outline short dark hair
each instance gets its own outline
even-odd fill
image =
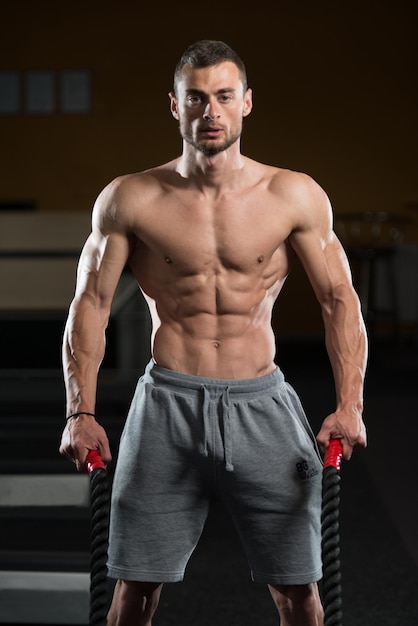
[[[179,80],[181,71],[186,64],[196,68],[201,68],[208,67],[229,61],[235,64],[238,68],[245,92],[248,86],[247,79],[246,68],[244,63],[237,53],[227,44],[222,41],[212,40],[200,40],[190,46],[185,50],[176,66],[174,74],[174,92],[176,92],[176,87]]]

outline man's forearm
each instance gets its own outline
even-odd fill
[[[363,392],[368,350],[367,336],[356,293],[347,288],[344,293],[334,299],[331,307],[323,310],[323,315],[325,330],[325,341],[334,376],[338,408],[347,408],[351,406],[362,412],[363,404]]]
[[[81,299],[71,305],[64,334],[63,349],[63,372],[66,391],[67,405],[67,415],[82,411],[94,412],[97,386],[97,374],[105,352],[105,332],[108,316],[96,308],[95,303]]]

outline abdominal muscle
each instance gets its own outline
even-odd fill
[[[274,371],[275,341],[271,324],[271,313],[275,295],[267,291],[235,294],[232,289],[225,298],[211,297],[211,293],[197,289],[194,294],[189,292],[184,298],[178,296],[178,290],[175,301],[170,298],[171,288],[163,290],[164,296],[154,301],[147,297],[153,322],[152,351],[154,361],[160,366],[177,371],[198,376],[223,379],[242,379],[259,377]],[[209,303],[213,301],[213,308]]]
[[[223,337],[212,339],[205,339],[188,336],[177,332],[171,327],[163,324],[156,333],[153,345],[153,358],[158,365],[177,371],[197,376],[224,379],[245,379],[258,377],[269,373],[274,370],[274,339],[271,329],[269,333],[257,331],[237,338]]]

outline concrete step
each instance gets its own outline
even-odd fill
[[[52,624],[83,625],[89,623],[90,578],[89,573],[29,571],[7,571],[0,571],[0,623],[19,624]]]
[[[0,512],[2,519],[4,541],[0,541],[0,624],[65,624],[75,626],[89,623],[90,582],[89,566],[90,520],[90,480],[88,475],[74,473],[70,475],[38,474],[34,475],[4,474],[0,481]],[[75,550],[80,545],[84,545],[87,550]]]

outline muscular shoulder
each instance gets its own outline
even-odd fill
[[[278,199],[278,207],[286,207],[286,211],[290,215],[293,226],[293,230],[305,230],[314,226],[325,225],[330,225],[332,220],[332,212],[330,203],[327,195],[320,185],[310,176],[304,173],[294,171],[285,169],[276,169],[270,181],[270,190]]]
[[[96,200],[93,211],[93,220],[99,225],[106,230],[106,227],[120,228],[128,231],[137,226],[142,214],[146,211],[147,207],[152,206],[165,191],[169,180],[174,174],[174,169],[170,164],[162,166],[141,172],[120,176],[111,181],[101,192]]]

